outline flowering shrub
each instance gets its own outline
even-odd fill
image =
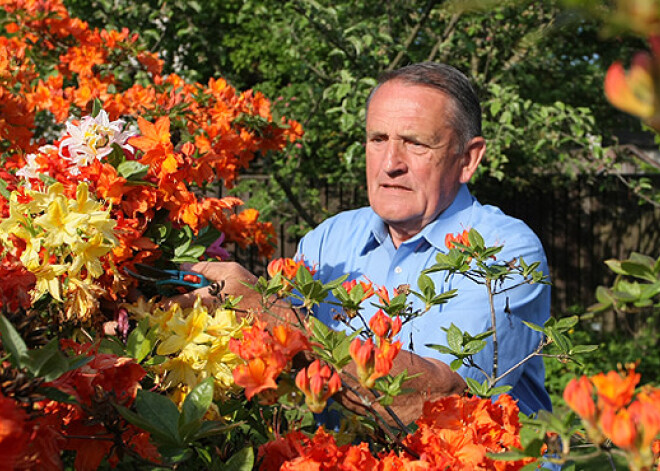
[[[138,37],[128,31],[91,30],[84,21],[70,17],[60,1],[3,0],[4,32],[0,39],[0,130],[2,167],[0,171],[0,330],[4,360],[0,370],[0,469],[97,469],[103,466],[151,469],[155,467],[295,469],[531,469],[542,456],[544,436],[561,435],[563,448],[544,460],[571,460],[571,437],[583,431],[548,414],[519,419],[517,406],[499,385],[495,372],[483,384],[467,381],[474,395],[454,396],[427,401],[413,428],[401,422],[391,407],[394,397],[404,393],[408,372],[392,376],[392,366],[403,345],[399,336],[403,323],[450,299],[455,293],[437,293],[427,274],[420,275],[419,290],[401,286],[393,293],[366,280],[315,281],[313,269],[291,259],[273,260],[268,267],[269,279],[260,278],[256,286],[263,298],[262,309],[245,312],[237,299],[221,298],[213,309],[198,302],[187,308],[137,296],[139,264],[173,268],[177,263],[227,257],[222,241],[256,245],[264,256],[272,254],[272,226],[259,222],[256,210],[236,211],[241,202],[237,198],[208,196],[213,186],[231,187],[239,172],[259,155],[281,149],[301,136],[301,127],[294,121],[273,122],[268,101],[257,92],[238,93],[221,78],[204,84],[188,83],[173,73],[163,77],[159,57],[142,49]],[[651,469],[659,453],[660,394],[650,386],[634,392],[639,378],[633,371],[577,379],[566,388],[566,401],[583,420],[586,436],[602,449],[611,442],[629,458],[633,469]],[[492,262],[501,247],[486,247],[476,230],[446,235],[447,249],[432,271],[462,272],[492,288],[505,276],[521,276],[521,283],[543,282],[543,276],[522,260]],[[564,362],[590,349],[572,345],[566,334],[577,320],[568,319],[532,327],[545,333],[542,346],[553,344]],[[339,321],[362,320],[363,328],[347,333],[333,331],[304,313],[333,295]],[[344,410],[343,428],[337,434],[317,427],[311,414],[334,409],[351,393],[364,412],[362,416]],[[483,347],[483,338],[452,330],[450,346],[435,346],[455,355],[459,364]],[[278,319],[272,311],[282,302],[295,311],[294,320]],[[367,323],[360,312],[368,301],[380,309]],[[426,310],[410,312],[407,296],[420,297]]]

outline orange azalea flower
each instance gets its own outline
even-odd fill
[[[451,250],[451,249],[457,247],[453,244],[456,242],[466,246],[470,246],[469,239],[468,234],[469,236],[469,232],[466,228],[462,233],[458,233],[454,235],[450,233],[447,233],[445,239],[445,244],[447,248]]]
[[[606,406],[618,408],[628,405],[632,399],[636,385],[640,382],[640,374],[636,373],[634,365],[631,365],[627,373],[611,371],[606,374],[600,373],[592,377],[592,382],[596,388],[599,400]]]
[[[246,397],[249,401],[256,394],[268,389],[276,389],[277,385],[275,379],[279,374],[284,366],[282,363],[282,356],[275,355],[266,359],[258,358],[252,359],[245,365],[240,365],[234,369],[233,374],[234,380],[236,384],[244,388]]]
[[[641,441],[640,448],[649,448],[652,444],[654,439],[660,432],[660,389],[654,388],[646,388],[637,395],[637,401],[633,402],[629,408],[629,411],[638,425]]]
[[[400,331],[402,326],[402,322],[399,316],[393,319],[381,310],[378,310],[369,321],[369,326],[376,336],[383,340],[391,341]]]
[[[400,341],[398,341],[391,343],[387,341],[383,341],[376,350],[375,358],[374,371],[370,377],[370,382],[375,381],[375,379],[385,376],[389,373],[393,365],[394,358],[397,356],[401,349],[402,345]]]
[[[564,390],[563,397],[569,407],[582,418],[587,421],[591,422],[595,421],[596,415],[596,407],[593,398],[594,389],[592,383],[588,378],[584,376],[578,379],[572,378]]]
[[[349,350],[351,356],[357,367],[358,379],[361,385],[366,388],[371,388],[377,379],[387,375],[393,366],[393,360],[397,356],[401,349],[401,342],[398,341],[393,343],[386,341],[382,341],[380,346],[376,347],[370,338],[363,343],[359,338],[355,338],[351,343]]]
[[[327,365],[322,365],[318,358],[306,368],[301,369],[295,379],[296,386],[302,391],[305,396],[305,401],[310,411],[317,413],[321,413],[325,407],[328,399],[341,389],[341,380],[337,372],[332,369]]]
[[[28,420],[28,415],[15,401],[4,397],[0,392],[0,470],[12,470],[16,469],[16,465],[20,458],[29,441],[29,429],[26,423]]]
[[[290,327],[288,325],[280,324],[273,328],[273,338],[277,344],[280,351],[288,358],[292,358],[301,351],[306,350],[311,350],[311,345],[307,336],[298,329]]]
[[[649,41],[653,53],[639,52],[633,58],[630,69],[627,73],[620,62],[613,63],[607,71],[604,84],[605,95],[612,105],[628,113],[639,117],[656,130],[660,130],[660,98],[657,83],[660,55],[660,36],[650,36]]]
[[[350,293],[355,287],[359,285],[362,289],[363,295],[360,301],[363,301],[374,295],[375,293],[372,282],[364,281],[352,280],[350,281],[346,281],[342,283],[342,287],[350,294]]]
[[[629,411],[625,409],[616,410],[611,407],[607,407],[601,412],[599,424],[602,430],[612,441],[615,445],[625,450],[629,450],[634,447],[637,435],[635,423]]]

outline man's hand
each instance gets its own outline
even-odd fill
[[[170,302],[175,302],[184,307],[191,307],[199,295],[206,306],[213,306],[219,304],[220,300],[219,296],[231,295],[235,297],[244,296],[240,304],[241,309],[258,309],[261,305],[261,296],[250,287],[257,283],[257,277],[236,262],[214,262],[200,262],[192,264],[182,264],[181,269],[199,273],[204,276],[210,281],[216,283],[220,289],[218,294],[214,295],[208,287],[200,288],[190,292],[171,298]]]
[[[210,281],[217,283],[219,290],[215,295],[207,286],[169,299],[169,303],[178,303],[182,308],[191,307],[199,295],[202,300],[203,304],[211,308],[220,304],[220,299],[228,295],[235,297],[243,296],[236,313],[240,316],[251,313],[267,323],[271,328],[279,323],[286,322],[293,322],[297,319],[292,309],[285,303],[276,303],[277,299],[272,299],[268,308],[264,310],[262,295],[252,288],[258,281],[257,277],[239,264],[235,262],[200,262],[193,264],[182,264],[181,269],[197,272],[204,276]]]
[[[424,402],[455,394],[463,394],[467,388],[465,381],[446,364],[438,360],[419,356],[409,351],[401,351],[395,359],[393,367],[389,374],[396,376],[405,369],[410,376],[418,374],[420,375],[404,383],[403,387],[415,390],[412,393],[396,396],[390,407],[405,426],[420,418]],[[361,415],[368,415],[367,409],[361,402],[357,395],[348,390],[344,390],[333,397],[348,409]],[[355,365],[351,362],[342,375],[342,379],[353,389],[371,402],[375,401],[374,395],[360,386],[356,381],[351,380],[348,376],[357,377]],[[398,426],[392,417],[379,404],[375,404],[374,409],[392,426]]]

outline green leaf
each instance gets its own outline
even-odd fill
[[[468,239],[472,248],[476,248],[479,247],[479,248],[484,247],[484,240],[480,233],[475,229],[471,229],[468,234]]]
[[[570,355],[582,354],[589,353],[598,349],[598,345],[575,345],[569,352]]]
[[[98,99],[94,99],[92,106],[92,112],[91,117],[96,118],[102,109],[102,105],[101,101],[97,98]]]
[[[456,325],[452,323],[447,331],[447,342],[449,347],[455,351],[460,351],[461,349],[463,338],[463,333]]]
[[[10,354],[10,361],[15,367],[22,368],[25,366],[25,361],[27,358],[28,349],[25,343],[17,331],[4,315],[0,314],[0,332],[4,349]]]
[[[6,180],[2,179],[0,179],[0,195],[6,199],[6,200],[10,200],[12,194],[8,191],[7,186],[8,184]]]
[[[153,345],[152,340],[145,335],[145,330],[148,329],[148,319],[143,319],[138,325],[129,335],[127,340],[126,353],[129,356],[135,359],[139,363],[152,351]]]
[[[118,165],[117,170],[120,176],[124,177],[128,180],[139,180],[143,178],[147,173],[149,169],[149,165],[142,164],[137,161],[124,161]]]
[[[113,404],[122,417],[132,424],[150,433],[155,440],[163,445],[174,446],[180,446],[178,438],[171,435],[168,430],[164,430],[159,424],[154,424],[149,420],[125,407],[117,404]]]
[[[175,404],[168,398],[160,394],[144,390],[139,390],[135,403],[135,407],[139,415],[146,421],[162,431],[169,437],[178,444],[182,445],[181,438],[178,433],[179,410]]]
[[[651,267],[643,264],[629,261],[622,261],[621,266],[622,270],[627,274],[631,276],[653,282],[657,281],[657,277],[655,276]]]
[[[68,370],[69,365],[66,359],[58,347],[59,343],[58,339],[53,339],[48,344],[41,348],[36,350],[32,350],[27,353],[28,358],[25,364],[29,371],[35,376],[39,376],[43,377],[45,381],[52,381],[56,379]]]
[[[555,328],[561,331],[565,331],[568,330],[576,325],[578,321],[578,316],[569,316],[571,317],[567,317],[559,319],[555,325]]]
[[[254,464],[254,450],[250,447],[245,447],[237,453],[232,456],[224,465],[223,470],[226,471],[252,471]]]
[[[209,377],[197,385],[186,397],[183,403],[181,413],[179,417],[178,424],[179,435],[183,441],[187,440],[188,436],[193,435],[199,428],[201,420],[206,413],[213,399],[214,383],[214,379]]]
[[[472,378],[469,377],[465,378],[465,379],[470,391],[474,394],[480,396],[484,396],[485,393],[487,388],[485,383],[483,384]]]
[[[540,332],[545,332],[545,329],[542,327],[530,322],[524,321],[523,322],[524,324],[531,329]]]

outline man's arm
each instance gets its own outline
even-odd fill
[[[404,424],[411,423],[421,415],[424,401],[453,394],[460,394],[465,391],[466,385],[462,378],[450,369],[448,365],[438,360],[423,357],[407,351],[401,351],[394,361],[391,374],[396,375],[406,370],[409,376],[420,374],[419,376],[405,383],[403,387],[415,390],[414,392],[396,397],[391,408]],[[241,313],[251,312],[256,315],[263,312],[261,295],[248,286],[256,283],[257,277],[236,262],[201,262],[181,267],[200,273],[210,280],[224,284],[221,294],[244,297],[239,306]],[[201,297],[204,304],[208,306],[218,305],[219,299],[210,293],[208,288],[202,288],[170,299],[185,307],[192,306],[197,296]],[[345,390],[336,397],[343,405],[354,412],[364,414],[366,409],[356,396]],[[272,308],[274,315],[265,319],[271,327],[284,319],[293,320],[295,316],[292,309],[281,305]],[[354,367],[351,363],[342,376],[343,381],[369,399],[374,401],[374,396],[360,387],[351,377],[357,377]],[[395,421],[377,404],[375,409],[393,426]]]

